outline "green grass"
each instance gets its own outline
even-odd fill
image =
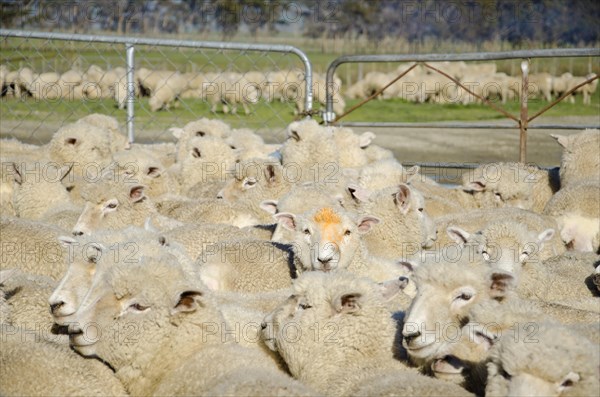
[[[469,121],[499,119],[504,119],[504,115],[483,104],[458,105],[454,104],[438,104],[428,103],[424,104],[410,103],[400,99],[393,99],[389,100],[373,100],[344,117],[341,121],[367,121],[390,122],[426,122],[449,121]],[[593,94],[591,105],[583,105],[580,97],[576,98],[576,103],[572,104],[564,101],[549,110],[534,121],[539,122],[545,117],[580,116],[600,116],[600,89]],[[496,103],[494,104],[504,109],[518,118],[520,114],[520,103],[513,101],[504,104]],[[528,115],[532,115],[546,106],[548,102],[537,99],[531,99],[528,103]],[[360,102],[360,100],[349,100],[346,109],[351,107]]]

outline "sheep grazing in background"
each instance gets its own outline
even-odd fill
[[[153,91],[149,101],[150,110],[154,112],[163,109],[168,109],[176,104],[176,101],[187,86],[187,82],[185,78],[178,73],[173,73],[173,74],[158,81],[156,85],[156,89]]]

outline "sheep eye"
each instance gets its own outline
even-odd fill
[[[502,199],[502,197],[501,193],[496,192],[495,195],[497,199]]]
[[[148,309],[148,307],[146,307],[138,303],[134,303],[129,306],[129,308],[131,308],[137,311],[144,311]]]
[[[204,137],[206,133],[203,131],[197,131],[196,134],[196,136],[203,137]]]
[[[297,131],[293,130],[291,132],[291,138],[295,140],[295,141],[299,141],[300,139],[299,135],[298,135]]]
[[[473,296],[472,294],[464,293],[460,295],[455,299],[458,299],[466,301],[470,300]]]
[[[201,157],[201,153],[199,149],[195,148],[194,148],[192,152],[192,156],[196,158],[200,158]]]
[[[351,235],[351,231],[350,230],[346,230],[344,234],[346,236],[350,236]]]
[[[114,209],[118,206],[117,205],[116,203],[111,203],[107,205],[107,208]]]
[[[484,259],[484,260],[488,261],[490,260],[490,256],[488,252],[484,251],[483,250],[482,255]]]
[[[419,213],[420,212],[423,212],[424,208],[418,208]]]
[[[254,186],[256,184],[256,180],[252,179],[248,179],[243,183],[247,186]]]
[[[312,306],[307,304],[299,304],[299,307],[304,310],[312,308]]]
[[[304,229],[304,231],[303,231],[305,235],[310,235],[311,233],[309,229]]]

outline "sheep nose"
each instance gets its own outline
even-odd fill
[[[416,331],[416,332],[405,335],[404,334],[404,339],[407,344],[410,344],[411,341],[415,339],[421,335],[421,333],[420,331]]]
[[[78,236],[82,236],[84,234],[83,231],[78,230],[74,230],[72,233],[73,235]]]
[[[51,313],[53,313],[58,309],[64,305],[64,302],[62,301],[59,302],[50,304],[50,309]]]
[[[267,328],[267,324],[266,322],[262,322],[261,325],[261,330],[263,330]]]

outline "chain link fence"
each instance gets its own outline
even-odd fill
[[[62,125],[92,113],[101,113],[114,116],[128,132],[130,141],[170,140],[169,127],[181,127],[190,121],[203,117],[217,117],[237,128],[246,127],[261,133],[266,139],[276,142],[282,141],[284,128],[295,119],[311,112],[312,104],[312,70],[310,62],[303,52],[293,46],[152,39],[23,31],[0,29],[0,81],[2,89],[0,130],[3,136],[12,136],[31,143],[43,143]]]

